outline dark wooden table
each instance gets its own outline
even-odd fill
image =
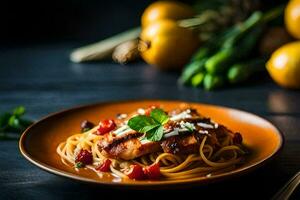
[[[272,122],[281,129],[285,136],[286,142],[283,150],[277,158],[263,167],[247,175],[227,181],[189,189],[178,189],[174,191],[135,191],[117,190],[80,183],[50,174],[34,166],[22,157],[19,151],[17,141],[0,141],[0,199],[87,199],[95,195],[97,199],[112,198],[122,194],[122,198],[147,197],[155,198],[165,194],[169,195],[169,200],[184,195],[188,196],[196,195],[198,200],[204,197],[214,199],[268,199],[290,178],[300,169],[300,91],[292,91],[281,89],[268,79],[264,79],[242,87],[230,88],[213,92],[206,92],[200,89],[185,88],[177,86],[176,81],[178,74],[172,73],[160,72],[141,62],[126,66],[122,66],[108,62],[84,64],[74,64],[69,61],[68,54],[75,44],[56,44],[17,48],[0,49],[0,111],[8,110],[19,105],[23,105],[27,107],[29,117],[36,120],[50,113],[81,104],[126,99],[143,99],[147,98],[174,99],[207,103],[232,107],[249,111],[264,117]],[[299,192],[294,195],[294,199],[300,199]]]

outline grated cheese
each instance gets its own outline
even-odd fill
[[[175,115],[170,118],[170,120],[175,121],[182,119],[190,118],[193,117],[189,114],[190,112],[191,111],[187,112],[189,111],[184,111],[182,112],[177,115]]]
[[[204,128],[213,129],[215,128],[213,125],[200,122],[198,122],[197,125]]]
[[[170,132],[165,134],[164,137],[165,138],[171,137],[174,136],[179,135],[179,130],[180,129],[176,128],[174,130]]]
[[[140,107],[137,111],[137,113],[141,115],[145,115],[145,110],[141,108]]]

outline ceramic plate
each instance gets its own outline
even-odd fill
[[[276,127],[266,120],[260,117],[250,113],[230,108],[204,104],[175,101],[149,100],[140,100],[138,101],[128,101],[101,103],[73,108],[50,115],[34,124],[25,131],[21,137],[19,144],[20,150],[24,157],[37,166],[49,172],[69,178],[91,183],[121,187],[146,188],[151,188],[174,185],[172,186],[185,185],[186,186],[204,184],[229,178],[234,176],[238,176],[250,171],[260,166],[265,163],[276,155],[283,145],[283,138],[281,133]],[[199,111],[203,115],[211,118],[215,121],[226,126],[233,131],[242,133],[245,145],[250,149],[251,153],[247,158],[246,163],[231,171],[208,177],[202,177],[180,180],[137,181],[131,180],[116,180],[108,178],[100,178],[97,174],[90,170],[84,170],[82,169],[78,172],[69,166],[64,165],[56,152],[57,145],[71,135],[80,131],[80,123],[86,119],[95,123],[99,122],[101,119],[114,118],[119,113],[129,113],[139,108],[160,104],[166,110],[176,109],[182,103],[188,104]]]

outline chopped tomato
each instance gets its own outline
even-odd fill
[[[106,159],[102,164],[97,167],[96,168],[97,171],[105,172],[109,172],[110,170],[111,160],[110,159]]]
[[[151,165],[143,168],[144,173],[148,179],[155,180],[155,179],[159,179],[161,176],[159,163],[155,163]]]
[[[241,134],[237,132],[237,133],[234,134],[233,141],[234,144],[241,144],[243,140],[243,139]]]
[[[84,165],[92,164],[93,162],[93,157],[91,152],[90,151],[81,149],[79,153],[77,155],[75,161],[75,163],[82,163]]]
[[[145,179],[145,175],[143,169],[140,165],[131,165],[129,171],[125,172],[125,173],[130,179],[134,179],[139,180]]]
[[[116,124],[115,124],[114,120],[104,120],[99,123],[99,128],[97,130],[97,134],[99,135],[103,135],[107,133],[108,133],[116,128]]]

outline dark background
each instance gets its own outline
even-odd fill
[[[0,2],[0,44],[7,46],[24,45],[51,42],[66,42],[68,41],[81,43],[94,42],[140,24],[140,17],[145,7],[150,4],[154,0],[109,0],[105,1],[101,0],[40,0],[42,1],[30,0],[23,1],[17,0],[4,0]],[[286,2],[286,0],[250,0],[261,2],[262,7],[266,8],[282,2]],[[182,2],[193,4],[194,0],[183,0]]]
[[[34,0],[22,1],[15,0],[9,1],[4,0],[0,4],[0,22],[1,26],[0,37],[0,43],[7,45],[19,45],[23,44],[68,41],[72,41],[89,42],[105,38],[111,35],[125,30],[134,26],[138,26],[140,22],[140,17],[145,7],[152,1],[150,0],[112,0],[108,1],[86,0],[55,0],[33,1]]]
[[[299,91],[287,90],[280,88],[268,77],[247,84],[212,92],[207,92],[200,89],[180,87],[175,84],[179,74],[173,73],[161,72],[142,62],[135,63],[125,67],[113,63],[109,61],[84,64],[74,64],[69,61],[69,53],[76,47],[106,38],[111,35],[138,25],[144,8],[152,1],[148,0],[113,0],[109,1],[81,0],[7,1],[0,1],[0,111],[9,110],[19,105],[23,105],[28,109],[27,116],[33,120],[37,120],[53,112],[83,104],[116,100],[153,98],[162,99],[173,99],[206,103],[232,107],[252,112],[269,120],[281,129],[286,138],[285,147],[276,159],[265,166],[247,175],[215,184],[187,189],[181,189],[170,191],[134,191],[116,190],[95,186],[80,183],[50,174],[34,166],[22,157],[18,149],[18,141],[0,141],[0,199],[57,199],[114,199],[118,197],[124,199],[156,199],[166,195],[166,199],[222,199],[269,199],[299,170],[300,162],[300,107],[299,103],[300,95]],[[263,1],[265,6],[273,5],[275,1]],[[294,199],[299,199],[300,190],[294,195]]]

